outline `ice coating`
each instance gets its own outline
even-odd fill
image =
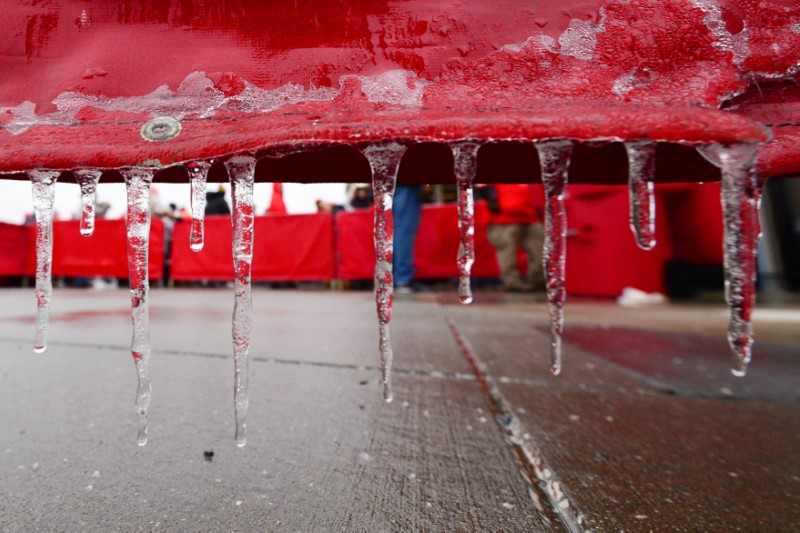
[[[368,160],[372,171],[372,184],[374,196],[374,240],[376,259],[374,279],[376,304],[379,324],[379,349],[382,372],[383,392],[384,398],[388,403],[394,399],[391,384],[391,370],[393,359],[389,325],[391,317],[393,298],[393,229],[392,204],[398,168],[406,147],[394,142],[372,144],[362,151]]]
[[[459,281],[458,294],[460,301],[464,304],[472,303],[473,299],[470,283],[470,277],[471,269],[475,261],[475,219],[473,185],[475,176],[477,172],[477,155],[480,144],[468,141],[451,144],[451,149],[454,156],[454,167],[458,190],[458,207],[460,244],[457,261],[459,273]]]
[[[734,375],[741,377],[745,375],[752,356],[753,334],[751,317],[755,304],[757,267],[756,256],[760,230],[758,212],[760,201],[761,186],[755,172],[755,157],[758,145],[741,143],[729,146],[715,144],[698,149],[706,158],[720,167],[722,174],[721,193],[724,227],[725,294],[730,313],[728,340],[735,357]]]
[[[18,135],[35,126],[74,124],[76,115],[86,107],[109,112],[130,112],[147,113],[154,117],[169,117],[179,122],[188,116],[203,118],[213,117],[218,111],[230,110],[251,113],[269,113],[287,105],[308,102],[330,102],[340,95],[345,82],[349,77],[358,80],[366,97],[370,102],[396,105],[415,108],[422,105],[423,90],[427,82],[410,70],[394,69],[379,74],[367,76],[342,76],[339,88],[325,87],[312,87],[308,89],[291,82],[272,89],[263,89],[243,79],[241,92],[227,93],[217,88],[206,72],[199,71],[188,74],[175,91],[165,84],[145,95],[112,97],[71,91],[66,91],[52,100],[57,110],[47,114],[36,114],[36,106],[28,100],[15,106],[0,106],[0,114],[6,114],[12,118],[11,122],[1,125],[3,129],[14,135]]]
[[[232,326],[232,332],[234,356],[234,380],[235,442],[241,448],[246,445],[246,417],[249,404],[248,386],[249,380],[249,353],[253,320],[252,311],[251,275],[252,267],[254,226],[254,205],[253,194],[256,159],[249,156],[233,157],[225,163],[231,183],[233,240],[232,251],[235,277],[234,284],[235,295]]]
[[[149,371],[149,362],[151,350],[149,322],[149,281],[148,277],[149,259],[149,242],[151,214],[150,209],[150,187],[156,170],[148,168],[130,168],[122,171],[127,191],[127,219],[126,223],[128,264],[133,326],[131,349],[138,376],[138,383],[136,399],[136,407],[139,419],[138,443],[141,447],[147,444],[148,430],[147,414],[151,398],[151,385]]]
[[[650,142],[625,142],[628,161],[629,176],[630,225],[638,246],[645,250],[650,250],[656,245],[655,228],[655,197],[654,190],[656,143]]]
[[[90,236],[94,233],[95,223],[96,199],[96,189],[102,172],[98,170],[76,170],[73,173],[81,189],[82,207],[82,212],[80,226],[81,235],[86,236]]]
[[[566,239],[567,225],[565,205],[565,193],[568,177],[568,171],[573,145],[570,141],[549,141],[535,144],[539,155],[542,179],[545,191],[546,200],[545,217],[544,266],[551,324],[552,341],[551,358],[551,371],[556,375],[561,372],[561,337],[563,329],[563,308],[566,296],[565,281]]]
[[[37,354],[46,351],[49,328],[50,303],[52,292],[52,251],[53,243],[52,238],[53,208],[55,192],[55,184],[60,173],[52,171],[30,171],[28,175],[32,183],[32,190],[36,229],[36,284],[37,313],[34,350]]]
[[[191,202],[192,218],[190,236],[190,247],[192,251],[197,252],[202,251],[204,244],[204,219],[206,204],[206,181],[208,172],[210,168],[210,164],[203,161],[189,163],[188,168],[191,186]]]

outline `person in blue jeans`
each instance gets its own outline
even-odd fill
[[[394,236],[393,243],[393,274],[396,293],[401,294],[413,292],[412,282],[415,273],[414,264],[414,250],[416,234],[419,226],[422,205],[421,196],[422,187],[418,185],[397,185],[395,191],[393,202]]]

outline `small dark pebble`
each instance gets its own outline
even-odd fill
[[[358,406],[360,410],[364,410],[365,408],[365,406],[364,405],[360,405]]]
[[[363,386],[368,384],[370,382],[367,380],[363,380],[359,382],[360,383],[358,384]]]
[[[210,449],[209,450],[205,450],[203,453],[204,459],[209,462],[213,460],[214,455],[214,451]]]

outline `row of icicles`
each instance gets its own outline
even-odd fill
[[[735,356],[734,375],[743,376],[750,360],[753,340],[750,319],[755,300],[756,248],[760,232],[758,220],[759,182],[754,171],[755,145],[741,143],[728,146],[714,144],[697,148],[701,153],[722,170],[722,203],[724,218],[725,295],[731,312],[728,339]],[[235,276],[235,295],[232,327],[234,362],[235,439],[238,446],[246,445],[246,414],[248,407],[248,358],[252,326],[251,274],[254,214],[253,191],[256,158],[247,155],[232,157],[225,162],[232,188],[233,259]],[[151,394],[148,366],[151,351],[149,325],[148,245],[150,226],[150,188],[156,168],[126,168],[121,171],[127,187],[127,241],[133,329],[131,348],[138,376],[136,406],[139,418],[138,444],[147,443],[147,415]],[[384,399],[392,401],[391,372],[393,356],[389,328],[393,298],[392,257],[393,253],[392,202],[398,169],[406,147],[394,141],[369,145],[362,150],[371,167],[374,196],[375,293],[379,326],[379,346]],[[551,370],[555,375],[561,372],[561,337],[564,323],[566,230],[565,190],[574,142],[563,140],[536,143],[546,197],[544,263],[551,327]],[[54,187],[60,172],[37,170],[28,173],[32,183],[36,224],[36,281],[37,315],[34,349],[39,354],[46,349],[49,324],[49,304],[51,297],[52,230]],[[470,271],[475,259],[473,182],[477,167],[478,142],[464,141],[451,144],[457,181],[460,245],[457,261],[460,276],[458,294],[461,303],[471,304]],[[627,142],[630,195],[630,223],[638,245],[647,251],[655,245],[655,207],[654,190],[655,142]],[[206,177],[212,164],[203,160],[186,165],[190,174],[192,219],[189,247],[196,253],[203,248]],[[80,230],[83,236],[91,236],[94,229],[95,195],[101,170],[77,170],[73,173],[81,188],[83,206]]]

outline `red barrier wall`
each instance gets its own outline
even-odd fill
[[[637,246],[629,224],[628,211],[628,189],[586,185],[570,185],[568,189],[567,210],[569,234],[568,240],[566,273],[568,294],[601,297],[618,297],[625,287],[632,287],[647,292],[664,292],[663,274],[664,266],[672,254],[670,227],[661,199],[657,197],[656,214],[656,246],[650,251],[642,250]]]
[[[657,186],[657,245],[650,253],[636,247],[628,222],[628,197],[626,188],[579,185],[568,186],[568,213],[567,290],[571,295],[615,297],[627,286],[650,292],[663,292],[664,263],[673,258],[699,263],[722,263],[722,230],[718,184]],[[369,280],[374,276],[373,209],[337,213],[335,228],[333,215],[322,213],[307,215],[272,215],[255,218],[254,281],[318,281],[334,279]],[[98,219],[94,236],[86,238],[79,234],[79,221],[55,221],[53,276],[76,277],[100,276],[127,278],[125,220]],[[231,224],[229,216],[209,216],[205,222],[205,248],[197,254],[189,249],[190,222],[178,221],[174,225],[171,263],[171,279],[185,281],[233,279],[231,252]],[[459,244],[456,205],[424,205],[415,251],[418,279],[457,278],[456,256]],[[0,224],[0,276],[31,275],[35,274],[34,227]],[[476,260],[473,270],[474,277],[495,277],[499,275],[494,252],[486,236],[488,210],[482,201],[476,204]],[[161,219],[153,218],[151,231],[150,278],[160,280],[163,272],[164,227]]]
[[[34,243],[29,241],[30,235],[27,227],[23,226],[4,223],[0,223],[0,276],[20,276],[28,274],[27,265],[27,255],[29,247],[33,247]]]
[[[85,237],[80,234],[78,220],[58,221],[53,222],[53,256],[52,275],[59,277],[89,277],[98,276],[127,279],[128,275],[126,229],[125,219],[97,219],[93,236]],[[164,261],[164,225],[160,218],[154,216],[151,221],[149,260],[149,278],[156,281],[163,279]],[[29,255],[29,272],[32,276],[35,272],[35,228],[30,226],[31,249]]]
[[[255,240],[252,279],[258,281],[312,281],[333,279],[335,275],[335,262],[333,228],[333,217],[329,214],[320,213],[307,215],[272,215],[255,218],[254,235]],[[173,231],[173,243],[171,255],[171,279],[181,281],[216,280],[233,280],[231,220],[229,216],[212,216],[205,219],[205,242],[203,250],[196,253],[189,248],[190,223],[186,221],[177,222]]]
[[[457,208],[454,203],[444,205],[424,205],[422,211],[420,225],[415,244],[415,257],[416,279],[454,278],[458,276],[456,261],[459,244],[459,235],[457,223]],[[339,212],[336,218],[338,265],[338,278],[348,280],[361,280],[372,279],[374,273],[373,212],[371,208],[350,212]],[[495,277],[499,276],[494,250],[489,243],[486,233],[488,214],[485,203],[479,201],[476,205],[476,226],[475,230],[476,260],[472,271],[474,277]]]

